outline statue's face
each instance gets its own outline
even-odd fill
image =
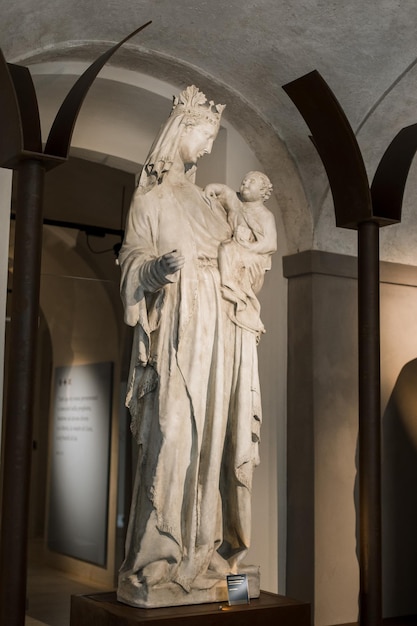
[[[255,201],[261,199],[261,194],[262,182],[258,176],[252,174],[245,177],[241,184],[240,190],[240,194],[243,200],[247,202]]]
[[[204,124],[199,124],[195,126],[185,126],[179,145],[179,153],[184,164],[196,163],[199,158],[205,154],[210,154],[211,152],[214,140],[217,134],[217,129],[211,124],[208,123]]]

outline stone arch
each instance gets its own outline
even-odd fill
[[[105,66],[97,80],[102,76],[107,76],[118,82],[133,81],[138,87],[143,79],[152,81],[154,86],[159,83],[159,96],[163,92],[165,97],[171,97],[177,90],[194,83],[214,101],[228,104],[223,117],[242,138],[253,152],[261,166],[273,183],[275,196],[282,218],[285,231],[286,251],[290,253],[311,248],[313,237],[313,222],[309,205],[297,166],[279,134],[279,129],[272,127],[256,108],[236,91],[213,76],[194,66],[155,52],[146,52],[137,48],[127,46],[119,50],[109,66]],[[48,50],[26,55],[18,62],[29,66],[32,71],[38,71],[40,64],[56,64],[57,70],[65,71],[65,65],[73,62],[90,63],[108,49],[107,45],[95,43],[66,42],[64,45],[49,47]],[[166,88],[172,87],[169,94]]]

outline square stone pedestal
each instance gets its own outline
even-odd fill
[[[78,596],[71,596],[71,605],[70,626],[212,626],[216,625],[241,626],[311,626],[310,605],[278,595],[267,592],[261,592],[260,597],[251,600],[250,604],[228,606],[227,602],[164,608],[147,609],[130,607],[117,601],[115,592]]]

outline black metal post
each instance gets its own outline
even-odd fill
[[[358,330],[359,352],[359,482],[360,532],[360,596],[359,619],[360,626],[380,626],[382,622],[381,531],[381,412],[380,389],[380,299],[379,276],[379,224],[374,221],[366,221],[358,225]]]
[[[149,25],[150,21],[134,31],[99,57],[78,79],[65,98],[56,116],[47,140],[45,151],[42,150],[41,131],[37,100],[32,79],[28,68],[6,63],[0,49],[0,118],[5,121],[0,148],[0,167],[12,168],[17,174],[17,195],[12,316],[5,433],[3,489],[0,541],[0,626],[24,626],[26,599],[26,575],[31,456],[33,421],[34,380],[39,300],[43,208],[42,201],[45,171],[64,163],[69,153],[71,139],[79,111],[86,96],[98,73],[117,50],[127,41]]]
[[[359,489],[360,511],[359,515],[360,605],[360,626],[380,626],[382,621],[381,458],[380,358],[379,271],[379,228],[400,222],[404,190],[410,166],[417,151],[417,123],[403,128],[393,139],[380,161],[370,189],[365,165],[354,133],[339,103],[320,74],[315,70],[283,86],[302,114],[312,133],[312,138],[326,169],[333,196],[337,227],[358,229],[358,301],[359,343]]]
[[[31,453],[33,424],[34,380],[37,330],[39,310],[39,294],[42,241],[42,199],[44,180],[44,169],[41,161],[32,159],[21,162],[17,171],[17,194],[16,223],[11,320],[10,357],[8,366],[7,417],[5,427],[5,446],[2,509],[0,565],[0,626],[23,626],[25,621],[28,518],[30,487]]]

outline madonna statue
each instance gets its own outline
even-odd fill
[[[220,245],[231,238],[233,233],[224,208],[216,196],[207,197],[194,182],[197,159],[210,152],[219,127],[223,107],[210,101],[193,85],[175,98],[170,116],[157,137],[145,162],[129,213],[125,238],[120,254],[121,292],[125,310],[125,322],[135,328],[127,402],[132,418],[132,431],[139,447],[139,454],[127,536],[125,558],[119,574],[118,600],[139,607],[157,607],[227,600],[226,574],[247,572],[251,596],[259,595],[259,573],[257,567],[241,564],[250,544],[252,473],[257,464],[261,411],[257,359],[258,330],[239,325],[232,300],[223,297],[218,258]]]

